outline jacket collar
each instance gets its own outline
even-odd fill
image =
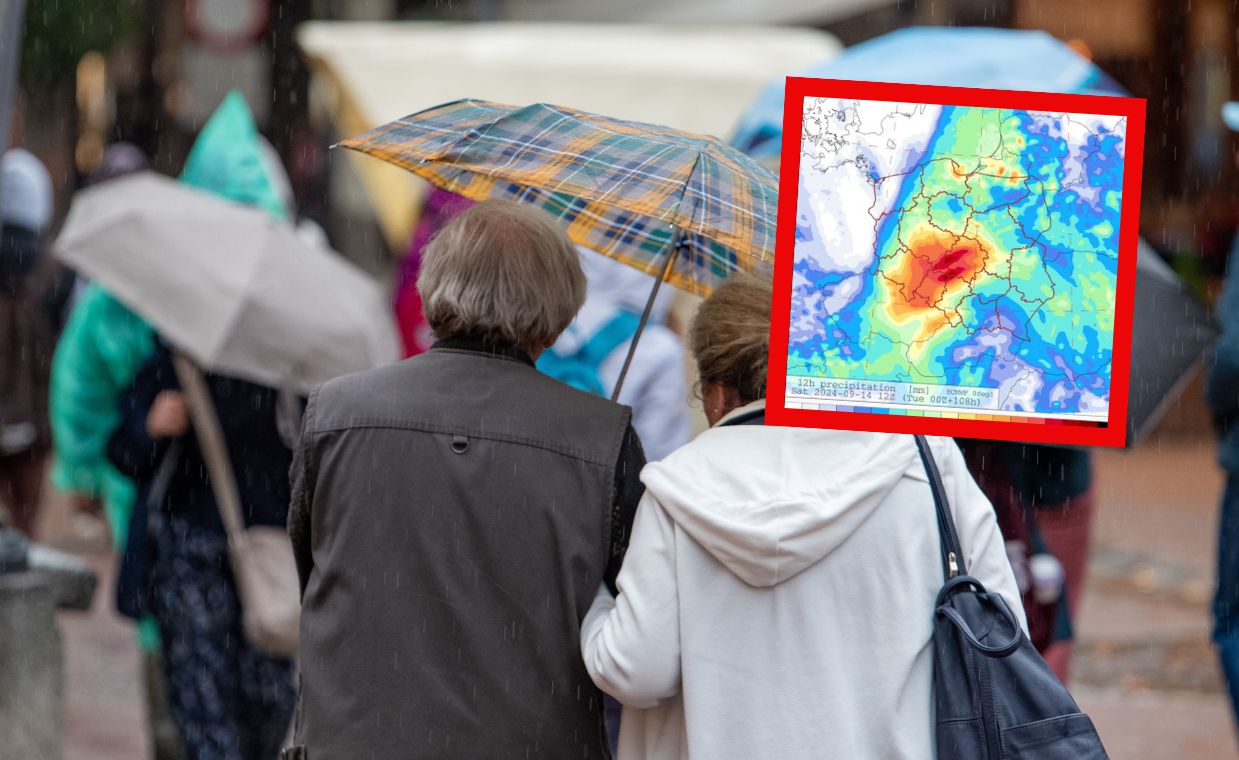
[[[514,344],[494,342],[480,336],[453,336],[437,340],[430,346],[430,350],[445,350],[464,351],[484,354],[494,357],[519,361],[532,367],[536,364],[528,353]]]
[[[713,426],[718,427],[732,425],[745,424],[745,421],[738,419],[742,417],[746,418],[760,414],[764,414],[766,403],[766,398],[761,398],[730,411]]]

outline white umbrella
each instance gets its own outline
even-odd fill
[[[268,386],[303,391],[338,375],[369,369],[398,359],[398,343],[385,297],[365,273],[333,252],[301,238],[293,227],[258,209],[238,205],[150,172],[98,184],[78,195],[53,250],[58,259],[93,279],[149,322],[173,345],[209,370]]]

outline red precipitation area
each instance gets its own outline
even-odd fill
[[[891,314],[900,322],[917,315],[931,309],[945,310],[953,307],[942,301],[948,292],[959,289],[974,281],[982,271],[987,257],[985,249],[974,240],[941,234],[921,234],[909,239],[908,247],[885,273],[892,290]]]

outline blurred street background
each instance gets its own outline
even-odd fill
[[[1239,215],[1233,138],[1219,117],[1220,106],[1237,95],[1235,31],[1239,12],[1227,0],[1098,0],[1083,7],[1068,0],[768,0],[693,0],[610,3],[599,0],[481,0],[448,3],[407,0],[305,0],[217,0],[171,4],[155,0],[30,0],[22,46],[19,140],[47,163],[57,184],[57,204],[63,212],[74,188],[96,165],[109,141],[132,140],[165,172],[179,168],[198,128],[229,89],[240,89],[287,167],[300,212],[323,224],[338,251],[379,268],[403,251],[407,239],[366,177],[358,175],[364,160],[328,151],[336,138],[446,99],[408,87],[395,99],[401,80],[432,90],[436,69],[475,68],[488,57],[476,48],[537,47],[522,26],[465,41],[453,27],[392,26],[386,22],[530,23],[561,22],[605,25],[559,32],[595,46],[597,70],[611,67],[618,50],[628,53],[632,75],[649,84],[651,67],[674,60],[666,48],[693,45],[693,33],[723,27],[782,25],[821,33],[796,40],[801,51],[781,53],[790,63],[798,55],[811,60],[903,27],[919,25],[994,26],[1044,30],[1082,51],[1134,96],[1147,99],[1147,132],[1141,227],[1143,234],[1192,283],[1203,290],[1216,286]],[[667,35],[651,43],[628,46],[607,37],[605,23],[661,24]],[[720,79],[748,61],[738,50],[739,61],[701,60],[702,68],[720,67]],[[711,132],[727,137],[736,124],[719,122]],[[538,62],[530,52],[529,66],[568,66],[566,61]],[[372,92],[386,88],[387,105],[376,107]],[[468,63],[452,60],[469,44]],[[348,28],[323,22],[372,22]],[[665,97],[652,87],[646,98]],[[412,210],[399,222],[412,225]]]
[[[131,141],[165,174],[178,173],[198,131],[228,91],[239,89],[286,169],[298,216],[321,225],[331,246],[389,288],[394,286],[426,192],[410,175],[362,156],[329,149],[336,141],[399,116],[457,97],[492,97],[494,61],[525,57],[515,77],[577,76],[582,93],[631,86],[632,119],[683,96],[658,88],[667,70],[701,84],[702,101],[681,104],[689,126],[727,138],[741,109],[777,71],[789,72],[889,32],[909,26],[984,26],[1042,30],[1069,44],[1147,104],[1141,234],[1204,305],[1216,301],[1232,239],[1239,228],[1239,141],[1220,119],[1223,103],[1239,98],[1239,5],[1229,0],[687,0],[300,0],[27,0],[20,36],[0,26],[0,39],[20,40],[20,76],[8,142],[35,153],[51,171],[57,225],[112,142]],[[1098,451],[1093,461],[1097,503],[1085,591],[1075,618],[1076,644],[1071,687],[1115,759],[1239,759],[1234,722],[1210,636],[1219,501],[1223,483],[1200,367],[1190,372],[1151,434],[1130,450]],[[41,541],[86,559],[101,579],[92,609],[57,613],[64,646],[64,757],[121,760],[151,757],[139,650],[131,623],[115,613],[110,597],[117,567],[109,530],[99,515],[81,510],[68,495],[48,487],[36,531]],[[619,23],[651,26],[641,45],[607,31]],[[671,320],[682,329],[694,301],[680,295]],[[473,89],[450,93],[437,84],[453,71]],[[694,71],[675,70],[694,49],[702,51]],[[743,72],[750,58],[768,57],[764,68]],[[733,43],[709,36],[735,33]]]

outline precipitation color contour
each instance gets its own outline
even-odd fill
[[[1104,426],[1109,410],[1126,125],[1125,117],[830,98],[804,97],[804,105],[789,329],[786,402],[787,407],[985,420]]]

